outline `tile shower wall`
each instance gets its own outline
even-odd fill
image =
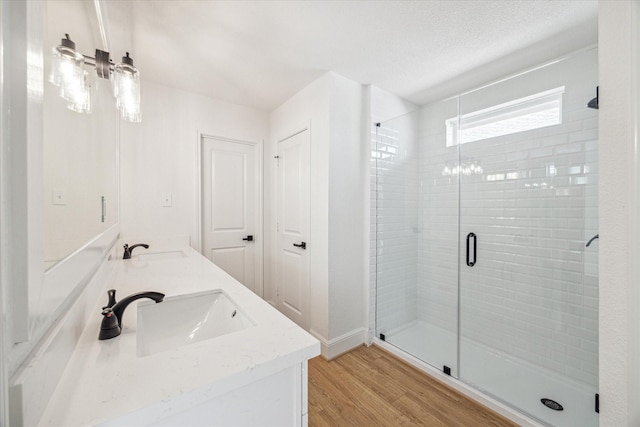
[[[372,247],[375,258],[371,260],[371,272],[377,283],[376,288],[377,307],[376,312],[377,332],[390,332],[415,321],[417,317],[417,271],[418,187],[419,181],[417,155],[416,121],[413,115],[408,115],[394,121],[390,126],[373,127],[372,133],[371,178],[371,207]]]
[[[461,372],[464,377],[465,358],[472,357],[463,344],[471,340],[504,355],[517,358],[565,376],[587,386],[597,387],[598,240],[587,249],[584,244],[598,232],[597,159],[598,112],[585,107],[594,94],[597,83],[597,54],[595,50],[452,100],[424,106],[417,112],[381,124],[378,141],[372,130],[372,231],[371,278],[376,281],[376,332],[394,331],[422,320],[454,334],[461,330]],[[564,85],[562,125],[464,144],[458,147],[447,147],[444,121],[458,114],[458,100],[463,114]],[[478,264],[470,269],[464,262],[464,238],[470,230],[478,234]],[[481,167],[481,172],[462,175],[460,184],[455,169],[460,149],[460,167],[471,163]],[[457,325],[459,301],[461,325]],[[417,205],[413,196],[418,190]],[[415,164],[409,154],[417,156]]]
[[[459,183],[457,174],[453,172],[457,165],[458,147],[446,147],[445,120],[458,115],[458,100],[456,98],[423,107],[419,113],[420,132],[419,141],[420,194],[419,207],[419,219],[420,229],[418,271],[418,318],[452,334],[458,334],[458,223],[459,219],[458,204],[458,193]]]
[[[593,96],[597,82],[597,52],[575,58],[462,97],[460,101],[462,114],[565,84],[563,123],[557,126],[464,144],[460,148],[460,165],[473,164],[482,168],[482,172],[460,176],[460,230],[458,235],[455,222],[457,204],[456,181],[446,170],[457,147],[445,148],[444,133],[444,118],[442,105],[423,108],[420,135],[420,209],[421,229],[418,296],[418,316],[421,320],[455,331],[454,309],[458,260],[460,267],[461,372],[464,377],[465,358],[470,356],[464,346],[465,339],[473,340],[501,353],[524,360],[591,386],[597,386],[597,242],[585,249],[585,242],[597,233],[597,111],[586,108],[586,102]],[[471,230],[478,235],[478,263],[473,269],[465,266],[464,239]],[[460,251],[453,243],[458,236],[460,240]]]
[[[376,325],[379,320],[383,320],[377,312],[377,253],[376,249],[377,245],[377,205],[376,207],[377,191],[376,183],[377,181],[377,170],[376,166],[377,156],[377,126],[372,122],[370,136],[370,147],[371,151],[370,162],[370,222],[369,257],[370,255],[369,266],[369,329],[368,344],[372,341],[373,337],[377,335]]]

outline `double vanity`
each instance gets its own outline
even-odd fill
[[[95,303],[95,315],[87,322],[60,382],[41,419],[40,426],[129,425],[236,425],[257,426],[264,425],[303,426],[307,424],[307,360],[320,354],[319,342],[267,303],[190,247],[160,247],[152,244],[149,249],[136,248],[130,259],[113,259],[106,262],[117,263],[114,282],[106,285],[102,298]],[[146,290],[166,295],[161,303],[143,299],[130,303],[121,316],[121,335],[99,341],[103,307],[108,305],[107,290],[117,289],[116,300]]]

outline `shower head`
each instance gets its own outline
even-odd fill
[[[596,97],[589,101],[587,105],[588,108],[599,109],[599,85],[596,89]]]

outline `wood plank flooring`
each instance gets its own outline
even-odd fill
[[[362,346],[329,362],[319,356],[309,361],[309,427],[340,426],[434,426],[449,427],[453,426],[476,427],[485,426],[512,427],[517,425],[471,400],[440,382],[375,346],[368,347]]]

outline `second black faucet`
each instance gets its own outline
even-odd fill
[[[131,253],[133,249],[139,246],[141,246],[146,249],[150,248],[148,244],[140,243],[141,244],[137,244],[130,246],[127,244],[124,245],[124,250],[123,259],[130,259],[131,257]]]

